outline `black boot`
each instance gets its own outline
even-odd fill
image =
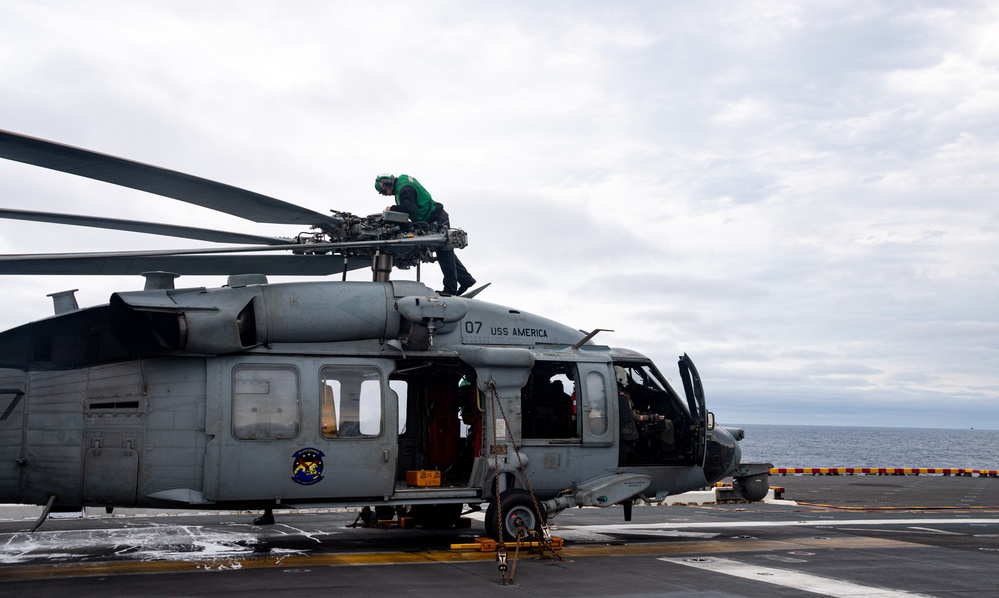
[[[272,510],[272,508],[265,508],[264,513],[260,516],[254,519],[253,522],[256,525],[273,525],[275,521]]]
[[[460,296],[464,294],[468,289],[474,285],[476,281],[474,279],[469,282],[461,284],[457,290],[457,295]]]

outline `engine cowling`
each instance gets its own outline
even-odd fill
[[[451,298],[444,302],[422,283],[401,281],[384,283],[360,282],[309,282],[213,289],[202,288],[114,293],[110,303],[110,318],[113,331],[121,344],[139,356],[183,352],[202,354],[223,354],[241,351],[260,344],[278,343],[329,342],[398,338],[404,320],[416,324],[454,322],[464,317],[468,307],[461,299]]]

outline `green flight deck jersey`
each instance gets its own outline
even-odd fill
[[[430,216],[435,211],[437,204],[432,198],[429,192],[414,178],[408,175],[399,175],[396,180],[394,191],[396,205],[402,205],[400,198],[403,189],[408,186],[412,187],[416,193],[416,203],[415,208],[406,207],[411,209],[410,214],[410,220],[414,222],[426,222]]]

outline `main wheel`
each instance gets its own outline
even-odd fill
[[[524,528],[528,530],[533,529],[539,533],[545,520],[543,515],[536,511],[533,500],[530,493],[523,489],[511,489],[502,493],[500,499],[500,510],[502,517],[502,532],[504,541],[516,541],[518,529]],[[492,500],[489,504],[485,514],[485,526],[487,535],[492,538],[498,540],[500,523],[497,519],[497,512],[496,501]]]

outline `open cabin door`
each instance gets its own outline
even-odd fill
[[[700,377],[692,361],[686,353],[679,358],[678,364],[688,405],[695,430],[693,439],[694,445],[693,455],[696,464],[702,467],[704,463],[707,432],[707,413],[703,388]]]
[[[295,502],[330,499],[381,499],[392,494],[397,455],[397,408],[395,395],[388,387],[387,373],[393,367],[390,361],[346,359],[297,359],[294,363],[244,359],[222,359],[216,371],[218,392],[214,417],[209,417],[208,429],[216,435],[208,448],[205,498],[216,501],[256,501]]]

